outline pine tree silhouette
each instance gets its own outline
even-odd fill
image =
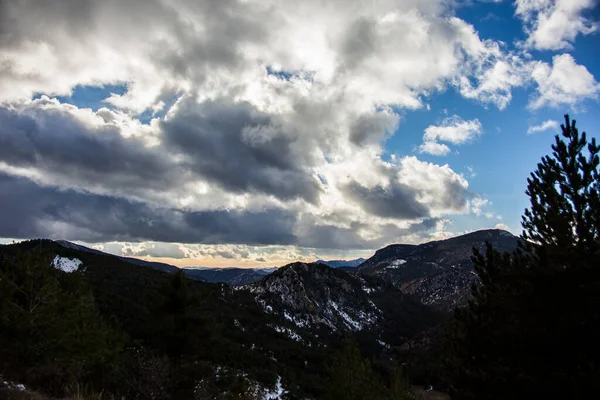
[[[600,334],[600,208],[599,147],[593,139],[588,143],[585,133],[579,134],[576,124],[566,114],[561,136],[557,135],[551,156],[544,157],[528,180],[527,194],[532,205],[524,212],[522,242],[519,249],[513,254],[501,254],[488,244],[485,256],[474,249],[473,262],[482,283],[473,288],[473,297],[466,309],[456,310],[449,330],[445,366],[454,399],[521,399],[545,396],[549,398],[577,399],[600,393],[600,353],[595,345]]]

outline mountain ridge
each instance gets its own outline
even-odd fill
[[[471,286],[479,281],[473,269],[473,264],[471,258],[474,248],[484,252],[486,242],[490,242],[497,250],[510,252],[516,249],[520,239],[509,232],[497,229],[486,229],[477,231],[443,240],[434,241],[418,245],[410,245],[400,244],[390,245],[377,251],[374,256],[367,260],[356,268],[358,274],[362,276],[376,276],[390,283],[404,292],[418,298],[423,304],[430,305],[445,311],[450,311],[455,307],[465,305],[470,296]]]

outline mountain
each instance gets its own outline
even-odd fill
[[[323,264],[333,268],[356,267],[363,263],[365,261],[367,261],[363,258],[356,258],[358,259],[350,260],[331,260],[327,261],[323,260],[318,260],[314,262],[317,264]]]
[[[471,258],[473,248],[483,251],[485,247],[485,242],[489,241],[497,250],[509,252],[514,250],[518,246],[519,239],[507,231],[493,229],[478,231],[445,240],[435,241],[419,245],[391,245],[377,251],[375,255],[357,267],[358,274],[362,276],[376,276],[390,283],[407,294],[412,295],[424,303],[449,312],[456,306],[464,305],[469,298],[471,285],[477,282],[478,278],[473,269]]]
[[[190,315],[202,324],[196,328],[207,331],[204,335],[198,335],[193,349],[202,362],[197,366],[207,380],[218,382],[217,389],[226,391],[228,386],[221,380],[228,378],[234,385],[241,376],[262,391],[269,389],[269,393],[281,392],[281,388],[293,393],[295,398],[323,398],[328,376],[323,374],[327,364],[342,342],[341,337],[325,336],[317,338],[299,330],[296,326],[282,316],[265,311],[249,288],[202,282],[189,279],[188,283],[190,292],[197,294],[198,302],[191,305]],[[130,341],[124,349],[133,349],[133,361],[137,360],[140,343],[154,352],[163,352],[163,345],[155,332],[163,326],[157,314],[157,305],[164,301],[164,291],[172,275],[164,271],[95,250],[48,240],[33,240],[14,244],[0,246],[0,268],[6,265],[2,260],[13,259],[30,252],[41,260],[47,259],[47,268],[54,269],[66,279],[81,279],[91,288],[94,301],[102,315],[123,333]],[[68,261],[78,268],[57,268]],[[299,333],[311,340],[306,342],[299,338]],[[207,398],[222,398],[222,396],[212,396]],[[163,358],[155,358],[157,363]],[[153,363],[152,368],[160,367]]]
[[[237,286],[249,284],[259,280],[276,270],[278,268],[258,268],[254,269],[248,268],[213,268],[203,267],[199,268],[191,267],[183,268],[185,275],[191,279],[215,283],[226,283],[232,286]]]
[[[435,327],[444,326],[448,310],[468,300],[470,283],[477,282],[471,261],[472,247],[482,249],[486,240],[500,250],[509,251],[517,246],[518,238],[501,230],[488,230],[419,245],[392,245],[380,250],[357,267],[332,268],[320,263],[293,263],[275,270],[228,268],[218,269],[184,268],[187,285],[196,300],[185,314],[201,322],[192,325],[201,333],[189,336],[191,346],[186,351],[193,352],[202,360],[203,373],[218,379],[226,373],[247,378],[265,390],[282,388],[295,395],[289,398],[323,398],[328,381],[327,367],[340,349],[345,338],[355,338],[362,354],[373,361],[373,365],[384,372],[396,362],[410,366],[412,375],[421,366],[426,377],[436,360],[426,363],[428,354],[434,354],[440,330]],[[81,278],[91,289],[98,311],[130,340],[127,345],[140,343],[158,352],[165,351],[157,333],[169,318],[157,315],[157,303],[162,305],[174,271],[179,271],[174,266],[112,255],[64,241],[35,240],[0,247],[0,259],[17,259],[19,254],[32,252],[65,278],[65,284]],[[232,284],[204,282],[207,280],[225,280]]]
[[[438,323],[442,316],[430,308],[376,277],[363,277],[329,267],[323,264],[298,262],[283,267],[259,281],[237,290],[248,290],[254,294],[257,303],[261,305],[266,313],[277,316],[291,323],[295,331],[304,331],[315,337],[334,333],[367,332],[374,338],[390,344],[401,344],[408,338]]]

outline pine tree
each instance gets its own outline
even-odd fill
[[[373,373],[370,362],[362,358],[357,343],[347,339],[342,350],[338,352],[333,361],[328,367],[331,378],[328,388],[328,393],[327,398],[332,400],[341,399],[345,399],[349,400],[356,399],[375,399],[380,398],[377,394],[377,386],[383,386],[375,384],[373,377]]]
[[[552,146],[553,154],[543,158],[529,179],[526,194],[530,197],[531,209],[525,210],[522,223],[524,230],[523,239],[535,245],[537,256],[542,259],[536,264],[548,270],[571,268],[582,269],[599,266],[591,262],[597,261],[598,251],[600,247],[600,182],[598,165],[600,161],[598,155],[600,148],[593,137],[588,145],[585,131],[580,136],[575,122],[565,115],[565,124],[561,125],[562,135],[567,141],[562,140],[557,134],[555,139],[556,143]]]
[[[369,360],[362,357],[357,343],[353,340],[346,340],[341,350],[334,356],[332,361],[327,367],[330,377],[330,381],[327,387],[326,399],[335,400],[339,399],[350,400],[354,399],[361,400],[409,400],[413,398],[409,390],[409,385],[399,368],[392,368],[389,375],[389,385],[386,385],[379,375],[373,369]]]
[[[78,274],[67,275],[51,268],[51,259],[46,253],[34,251],[14,256],[5,256],[0,259],[0,366],[14,375],[22,382],[30,383],[59,395],[69,379],[82,380],[92,377],[102,379],[101,372],[104,365],[109,363],[120,348],[120,339],[109,327],[97,311],[91,290]]]
[[[527,193],[532,204],[523,217],[523,231],[521,248],[511,255],[499,253],[488,244],[485,256],[475,250],[473,260],[482,283],[473,288],[473,297],[467,308],[455,312],[449,335],[445,366],[455,399],[494,399],[542,397],[578,399],[600,390],[600,356],[596,344],[600,331],[600,251],[599,148],[593,138],[588,145],[586,134],[579,134],[575,122],[565,116],[561,137],[556,135],[552,156],[544,157],[528,180]]]
[[[173,357],[178,357],[185,353],[189,353],[194,342],[194,334],[200,330],[199,321],[196,320],[198,316],[200,305],[198,297],[191,288],[187,278],[182,270],[179,270],[167,278],[159,292],[158,300],[156,311],[159,324],[158,324],[160,343],[165,346],[168,354]]]

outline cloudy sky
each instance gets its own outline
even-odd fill
[[[520,217],[528,202],[524,193],[527,177],[543,154],[547,153],[566,111],[592,136],[600,123],[600,13],[595,0],[331,0],[53,0],[0,0],[0,236],[3,241],[40,237],[78,241],[112,253],[159,259],[179,265],[279,266],[295,259],[364,257],[388,243],[418,243],[478,229],[498,227],[520,233]]]

